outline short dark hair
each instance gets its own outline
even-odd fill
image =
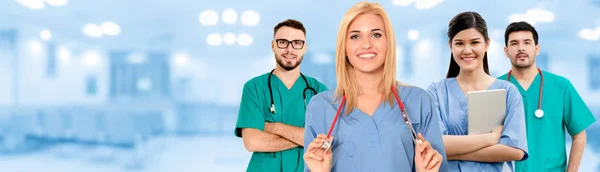
[[[486,22],[481,15],[476,12],[466,11],[468,12],[463,12],[456,15],[449,23],[449,27],[447,33],[447,35],[450,41],[460,32],[471,28],[475,28],[478,32],[482,34],[486,42],[489,40],[488,31]],[[451,55],[449,67],[446,78],[450,78],[457,77],[460,71],[460,68],[457,63],[454,59],[452,53]],[[485,73],[489,75],[489,70],[488,63],[487,52],[485,52],[483,60],[483,68]]]
[[[532,33],[535,45],[538,45],[538,34],[534,27],[530,24],[524,21],[519,21],[521,22],[514,22],[508,25],[505,32],[504,36],[505,42],[505,46],[509,45],[508,44],[509,34],[513,32],[522,31],[528,31]]]
[[[301,30],[304,34],[305,37],[306,35],[306,30],[304,26],[300,21],[292,19],[288,19],[286,20],[281,22],[277,24],[274,28],[273,36],[280,28],[285,26],[290,27]]]

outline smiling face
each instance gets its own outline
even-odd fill
[[[486,41],[481,33],[474,28],[470,28],[461,31],[455,35],[453,39],[449,42],[453,57],[456,62],[460,68],[461,72],[470,72],[482,68],[484,56],[488,49],[489,43],[489,39]]]
[[[369,73],[378,72],[382,72],[388,49],[388,43],[383,20],[381,16],[368,13],[366,14],[362,14],[356,17],[349,26],[346,39],[345,48],[347,57],[350,63],[357,72]]]
[[[306,51],[305,38],[304,32],[302,30],[291,27],[285,26],[278,29],[275,34],[272,43],[272,50],[275,56],[276,61],[277,65],[288,71],[295,69],[302,63],[303,56]]]

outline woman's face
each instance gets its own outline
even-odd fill
[[[363,14],[358,16],[350,24],[346,36],[345,52],[350,63],[357,72],[369,73],[378,72],[382,72],[383,66],[387,53],[387,47],[388,45],[386,32],[383,20],[381,16],[374,14]]]
[[[487,42],[481,33],[474,28],[463,30],[458,33],[449,42],[453,57],[456,62],[462,71],[468,72],[476,70],[482,68],[483,60],[485,53],[488,50],[489,38]]]

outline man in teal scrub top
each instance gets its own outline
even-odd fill
[[[516,85],[523,97],[523,103],[525,110],[529,156],[528,160],[516,163],[515,171],[565,171],[574,172],[578,170],[586,144],[586,128],[596,121],[593,115],[569,80],[563,77],[537,68],[535,62],[536,57],[539,53],[538,36],[537,32],[533,26],[525,22],[510,23],[505,32],[505,53],[512,63],[512,70],[498,78],[507,80]],[[567,164],[565,128],[572,138],[569,161]]]
[[[328,89],[325,85],[313,78],[301,74],[299,66],[306,50],[306,30],[301,22],[289,19],[277,24],[274,28],[274,38],[272,42],[272,48],[277,64],[275,69],[252,79],[245,83],[243,90],[235,132],[236,137],[241,137],[247,150],[253,153],[247,168],[247,172],[304,172],[304,166],[303,154],[304,138],[305,109],[308,102],[313,96]]]

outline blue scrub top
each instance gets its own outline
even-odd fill
[[[441,120],[440,127],[443,135],[468,135],[468,108],[467,97],[461,89],[455,78],[448,78],[434,83],[428,89],[428,91],[436,102],[437,109]],[[524,112],[522,98],[516,86],[506,81],[496,79],[487,90],[498,89],[506,89],[507,93],[506,102],[506,114],[503,131],[499,143],[508,146],[517,148],[523,150],[525,155],[523,160],[527,159],[528,153]],[[449,160],[448,165],[449,171],[485,171],[489,172],[494,171],[502,171],[504,162],[491,163],[459,160]],[[512,172],[513,164],[511,160],[508,164]]]
[[[385,100],[373,113],[372,117],[356,108],[346,115],[343,109],[332,134],[334,138],[332,149],[333,155],[331,172],[351,172],[374,171],[381,172],[414,171],[414,144],[409,130],[403,119],[396,100],[391,106]],[[444,158],[439,171],[446,171],[447,162],[441,133],[438,124],[439,118],[437,112],[434,108],[432,100],[425,90],[415,87],[397,85],[399,95],[405,106],[410,119],[416,131],[421,133]],[[309,145],[315,137],[311,134],[310,127],[318,134],[327,134],[341,101],[334,101],[334,89],[320,93],[312,98],[306,110],[304,145]],[[310,171],[306,164],[305,171]]]

